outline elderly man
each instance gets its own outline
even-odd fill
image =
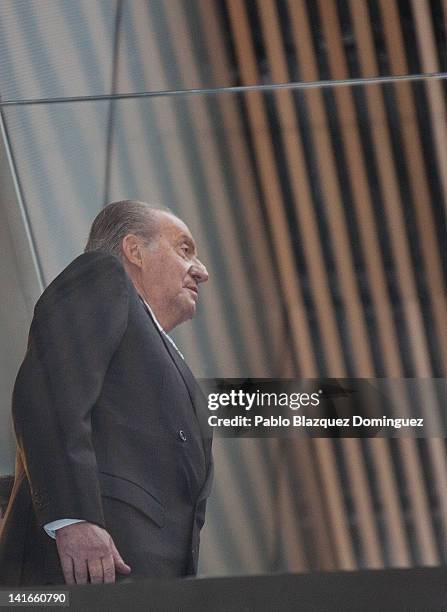
[[[195,315],[200,284],[209,278],[205,267],[197,257],[195,243],[187,226],[168,209],[155,208],[143,202],[128,200],[110,204],[99,213],[92,226],[85,253],[79,256],[50,284],[37,303],[29,335],[28,349],[16,381],[13,397],[13,417],[18,446],[15,482],[0,539],[0,585],[112,582],[119,577],[172,577],[196,574],[199,539],[212,477],[211,441],[202,393],[181,354],[166,332]]]

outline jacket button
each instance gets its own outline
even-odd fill
[[[180,439],[184,442],[186,442],[187,438],[185,432],[183,430],[179,430],[178,434]]]

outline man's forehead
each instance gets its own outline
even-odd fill
[[[175,238],[179,238],[183,236],[194,242],[192,235],[189,229],[185,223],[180,219],[174,215],[166,211],[157,211],[157,214],[159,222],[159,231],[164,234],[168,234]]]

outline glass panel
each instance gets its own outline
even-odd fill
[[[444,81],[422,82],[253,91],[30,105],[4,107],[3,112],[25,206],[45,283],[49,283],[70,260],[82,251],[92,219],[107,201],[132,197],[168,205],[190,225],[211,278],[201,293],[198,317],[175,332],[175,338],[193,370],[199,376],[227,378],[330,377],[431,377],[444,375],[447,361],[445,272],[446,268],[446,135],[442,109],[445,102]],[[445,495],[445,449],[443,439],[357,440],[215,440],[216,481],[208,512],[201,557],[202,571],[207,575],[435,564],[446,561],[444,532],[447,524]],[[436,425],[445,422],[443,406],[433,398],[423,405],[424,416]]]
[[[150,0],[94,0],[3,0],[0,4],[0,91],[3,99],[48,98],[71,96],[106,95],[113,93],[219,87],[239,85],[354,78],[378,75],[395,75],[447,71],[447,45],[443,26],[445,19],[440,2],[424,3],[414,13],[411,3],[390,1],[382,3],[375,2],[335,0],[316,2],[245,0]]]
[[[430,105],[431,97],[443,95],[440,81],[296,90],[292,89],[147,98],[5,107],[4,113],[15,162],[45,282],[49,282],[83,248],[92,219],[106,201],[132,197],[167,204],[190,224],[213,279],[204,291],[206,304],[194,326],[203,330],[198,371],[205,376],[386,376],[393,372],[410,376],[442,374],[446,356],[443,349],[444,275],[446,269],[445,168],[441,165],[445,134],[441,119]],[[411,328],[420,340],[408,333]]]

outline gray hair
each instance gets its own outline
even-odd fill
[[[102,209],[93,221],[84,251],[101,251],[113,254],[121,258],[122,254],[122,240],[128,233],[143,237],[148,245],[155,237],[158,226],[158,221],[154,212],[163,211],[175,216],[169,208],[158,205],[153,205],[137,200],[121,200],[109,204]]]

